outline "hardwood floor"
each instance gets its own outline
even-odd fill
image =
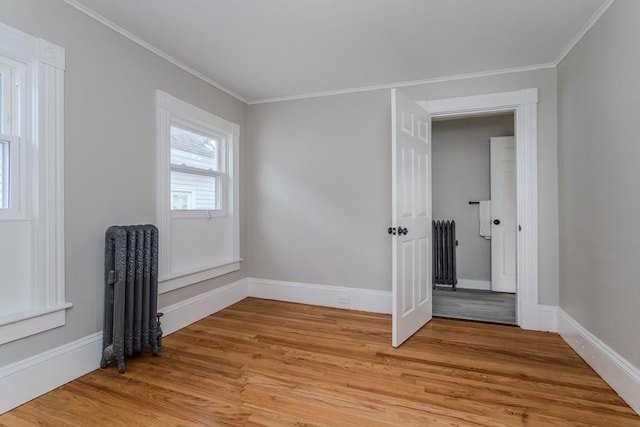
[[[433,315],[439,317],[479,321],[515,325],[516,323],[516,314],[515,307],[516,303],[515,294],[480,290],[458,288],[455,292],[448,289],[434,289],[433,294]]]
[[[165,338],[164,347],[157,358],[148,354],[127,361],[127,372],[121,376],[113,366],[90,373],[0,417],[2,426],[63,425],[155,426],[184,425],[271,426],[519,426],[640,426],[640,418],[579,358],[557,334],[527,331],[512,327],[441,319],[434,319],[397,350],[390,346],[391,316],[249,298]]]

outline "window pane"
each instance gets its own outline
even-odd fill
[[[193,191],[181,190],[175,190],[171,192],[171,208],[175,210],[182,210],[193,209],[195,195]]]
[[[219,141],[215,139],[173,126],[172,125],[170,134],[171,154],[170,163],[174,165],[181,165],[201,169],[215,171],[219,171],[219,162],[218,158],[219,146]]]
[[[188,209],[201,210],[216,210],[221,209],[219,200],[220,178],[219,176],[204,175],[172,170],[171,173],[171,210],[184,210]]]

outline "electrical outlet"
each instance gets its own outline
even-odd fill
[[[350,303],[348,295],[339,295],[338,298],[338,304],[348,305]]]

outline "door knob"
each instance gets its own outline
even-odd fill
[[[398,235],[406,235],[408,233],[408,229],[406,228],[399,227],[398,230]]]
[[[499,219],[496,219],[492,222],[496,225],[499,225],[500,224],[500,220]]]

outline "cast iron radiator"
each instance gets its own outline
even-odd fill
[[[434,288],[437,286],[446,286],[455,292],[457,283],[456,262],[456,249],[457,243],[455,235],[455,221],[434,221],[432,222],[433,238],[433,249],[432,253],[433,261],[432,275],[433,275],[432,283]]]
[[[160,317],[162,313],[157,313],[158,280],[158,229],[153,225],[138,225],[136,226],[112,226],[105,232],[105,300],[103,346],[101,367],[106,368],[109,363],[116,361],[119,373],[125,373],[124,357],[134,355],[141,352],[144,346],[151,345],[152,355],[157,355],[162,345],[162,331],[160,327]]]

